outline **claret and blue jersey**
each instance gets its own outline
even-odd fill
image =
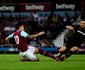
[[[19,51],[20,50],[22,52],[26,51],[28,48],[28,46],[26,38],[28,35],[25,31],[22,30],[22,31],[17,30],[17,31],[13,33],[10,35],[9,36],[10,38],[14,38],[17,45]]]

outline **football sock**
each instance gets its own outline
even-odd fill
[[[59,53],[58,58],[60,58],[61,57],[63,53]]]
[[[67,52],[65,56],[67,58],[71,56],[73,52],[73,50],[72,52],[71,50]]]
[[[39,49],[38,52],[39,54],[50,57],[54,59],[56,58],[50,53],[45,51],[44,51],[41,49]]]

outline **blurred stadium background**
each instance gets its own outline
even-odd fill
[[[73,31],[70,31],[65,28],[66,25],[79,25],[82,16],[85,17],[85,0],[77,0],[73,1],[65,0],[0,0],[0,54],[1,52],[0,59],[0,70],[44,70],[42,69],[49,70],[55,70],[53,69],[59,70],[63,70],[61,69],[68,70],[72,70],[76,68],[78,70],[85,70],[85,54],[84,56],[85,50],[85,42],[82,43],[80,48],[79,49],[77,53],[77,55],[72,55],[72,57],[63,62],[64,63],[58,62],[54,63],[50,58],[46,57],[45,57],[38,55],[36,55],[42,59],[40,60],[42,61],[34,63],[36,62],[29,63],[31,62],[25,63],[21,62],[20,64],[19,59],[19,55],[16,54],[20,51],[18,51],[16,45],[15,47],[15,43],[14,39],[11,39],[10,42],[11,45],[10,46],[6,46],[5,39],[8,35],[15,31],[15,29],[14,25],[18,22],[20,21],[24,23],[25,27],[25,31],[30,34],[34,34],[41,31],[45,31],[45,35],[35,38],[31,40],[27,40],[29,45],[33,45],[51,53],[56,53],[59,48],[60,47],[64,44],[73,33]],[[83,55],[78,54],[80,53],[83,53]],[[11,54],[6,54],[9,53]]]
[[[49,0],[0,0],[0,53],[7,53],[12,52],[10,53],[14,52],[14,53],[18,52],[18,51],[15,45],[14,39],[12,39],[10,40],[11,46],[6,46],[5,43],[5,37],[6,37],[10,34],[15,31],[15,27],[14,26],[18,21],[22,21],[24,23],[25,27],[25,31],[30,34],[34,34],[40,31],[44,31],[46,32],[45,35],[35,38],[31,40],[28,40],[28,44],[33,45],[37,47],[41,47],[44,50],[51,52],[56,52],[60,46],[61,47],[67,40],[69,36],[70,37],[71,36],[73,32],[72,31],[68,31],[65,27],[67,25],[78,25],[80,23],[82,15],[83,16],[85,16],[84,12],[85,8],[85,1],[83,0],[76,0],[72,2],[73,1],[63,0],[53,0],[55,1]],[[78,50],[84,52],[85,52],[85,41],[81,46],[82,47]]]

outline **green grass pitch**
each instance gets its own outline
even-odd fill
[[[38,62],[28,62],[30,61],[26,62],[22,62],[18,59],[21,57],[17,54],[0,54],[0,70],[85,70],[85,55],[73,55],[69,58],[67,59],[62,62],[58,61],[59,62],[54,62],[53,59],[49,58],[50,57],[46,57],[39,55],[36,56],[40,58],[40,61]]]

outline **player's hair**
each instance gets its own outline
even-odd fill
[[[23,25],[23,22],[18,22],[15,26],[16,29],[20,29],[18,28]]]
[[[82,19],[82,21],[85,21],[85,19]]]
[[[81,16],[81,20],[84,21],[85,21],[85,16]]]

